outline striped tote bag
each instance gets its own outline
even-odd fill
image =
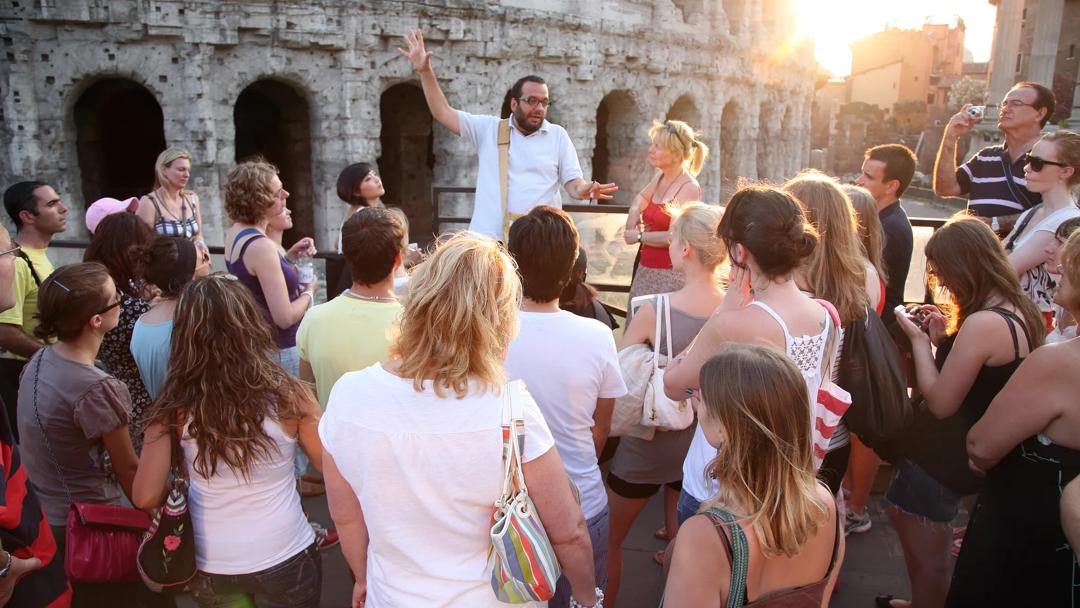
[[[506,385],[503,390],[502,436],[504,472],[500,497],[493,507],[488,563],[491,585],[498,600],[505,603],[523,603],[549,600],[554,594],[561,570],[549,539],[527,491],[520,461],[524,448],[524,427],[523,412],[519,393],[524,386],[519,380]]]

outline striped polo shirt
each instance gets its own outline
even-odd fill
[[[968,210],[977,216],[992,217],[1015,215],[1041,202],[1041,195],[1027,190],[1024,168],[1027,162],[1027,153],[1023,154],[1010,164],[1005,145],[984,147],[970,160],[957,169],[956,176],[962,193],[967,194],[969,199]]]

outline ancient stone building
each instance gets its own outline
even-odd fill
[[[327,248],[345,208],[335,197],[336,175],[349,161],[377,162],[387,187],[386,202],[402,205],[411,217],[414,241],[433,232],[432,187],[473,187],[476,159],[469,146],[432,121],[411,66],[396,52],[405,30],[421,27],[451,105],[475,113],[498,113],[512,81],[531,72],[545,77],[556,102],[548,118],[567,127],[586,175],[614,181],[622,187],[617,202],[626,203],[651,175],[646,159],[650,121],[669,117],[687,120],[701,131],[714,153],[701,177],[706,197],[716,201],[723,185],[739,177],[779,179],[807,165],[814,66],[810,44],[795,40],[786,0],[325,0],[208,2],[199,0],[4,0],[0,5],[0,184],[33,177],[53,183],[71,208],[80,231],[83,206],[99,196],[141,195],[151,188],[153,159],[167,144],[185,147],[195,156],[191,188],[201,194],[208,240],[220,244],[225,224],[220,185],[236,160],[259,152],[280,166],[299,234],[313,234]],[[443,195],[444,210],[466,215],[472,199],[466,194]]]

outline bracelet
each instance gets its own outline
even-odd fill
[[[0,570],[0,578],[3,578],[7,576],[11,568],[13,563],[13,559],[11,553],[6,551],[3,551],[6,557],[6,564]]]
[[[305,295],[309,297],[310,302],[309,304],[309,308],[313,307],[314,305],[314,296],[312,292],[310,291],[304,291],[301,293],[301,297]]]
[[[637,242],[640,243],[642,242],[643,237],[643,233],[640,231],[638,231],[637,238]]]
[[[569,604],[569,608],[603,608],[604,595],[601,588],[597,587],[595,590],[595,594],[597,598],[596,603],[591,606],[586,606],[580,603],[572,596],[570,597]]]

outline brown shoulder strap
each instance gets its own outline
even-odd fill
[[[503,231],[504,243],[508,235],[508,230],[510,219],[507,206],[508,196],[508,161],[510,142],[510,118],[500,120],[498,131],[499,176],[501,204],[501,208],[503,219]]]

